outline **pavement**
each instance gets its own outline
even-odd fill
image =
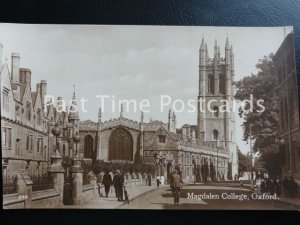
[[[113,187],[110,190],[109,196],[107,198],[105,197],[99,197],[98,192],[95,198],[94,198],[88,201],[83,202],[81,205],[65,205],[61,207],[63,208],[69,208],[90,209],[113,209],[118,208],[127,203],[123,202],[119,202],[115,196],[115,191]],[[126,185],[126,189],[129,195],[129,201],[133,200],[139,196],[145,193],[147,193],[157,188],[155,183],[153,182],[152,186],[147,185],[144,183],[140,183],[134,184],[136,183],[130,183]]]
[[[282,203],[284,203],[288,205],[293,208],[300,209],[300,196],[298,196],[294,198],[287,198],[283,196],[282,197],[283,193],[280,197],[274,201],[276,201]],[[231,187],[241,187],[240,184],[241,183],[228,183],[225,182],[221,183],[220,182],[219,185],[224,186]],[[251,190],[251,185],[246,183],[246,185],[244,182],[244,188]],[[253,192],[260,193],[259,191],[255,189]],[[218,185],[218,184],[219,183],[213,183],[210,185]]]
[[[174,205],[173,198],[170,187],[165,187],[159,188],[147,193],[145,193],[136,198],[129,204],[120,206],[119,208],[124,209],[193,209],[198,210],[205,209],[214,210],[219,209],[226,210],[230,209],[239,210],[299,210],[300,207],[296,207],[285,202],[269,199],[256,199],[252,197],[253,192],[247,188],[235,187],[227,187],[219,185],[214,186],[207,184],[203,185],[185,185],[181,191],[180,198],[180,202],[179,206]],[[207,197],[198,198],[199,195]],[[234,198],[240,196],[244,198]],[[194,197],[189,197],[193,194]]]
[[[131,184],[127,184],[126,188],[129,195],[130,203],[126,204],[125,202],[118,202],[115,196],[114,190],[112,187],[108,198],[98,196],[98,194],[92,199],[83,203],[78,206],[70,205],[62,206],[62,208],[98,209],[166,209],[238,209],[242,210],[246,209],[251,210],[255,209],[270,210],[300,210],[300,198],[287,198],[281,197],[276,199],[258,200],[251,197],[254,192],[247,187],[242,187],[238,184],[228,184],[224,183],[210,184],[209,183],[203,184],[195,184],[184,185],[181,194],[179,206],[175,206],[173,202],[173,197],[169,185],[163,185],[157,188],[155,183],[153,182],[152,186],[149,186],[144,183]],[[210,198],[199,198],[195,199],[187,197],[192,193],[196,196],[203,195],[210,195],[219,196],[218,199]],[[230,196],[244,196],[249,196],[244,199],[231,199]],[[223,198],[224,192],[226,199]],[[259,194],[256,190],[255,193]]]

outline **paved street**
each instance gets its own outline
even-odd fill
[[[98,194],[95,194],[95,198],[86,201],[79,205],[65,205],[61,207],[63,208],[69,208],[90,209],[113,209],[118,208],[124,204],[124,202],[118,202],[116,197],[115,196],[114,188],[111,188],[108,198],[103,197],[99,197]],[[146,185],[143,183],[141,184],[136,184],[138,185],[132,184],[127,184],[126,188],[129,194],[129,198],[130,200],[135,198],[156,188],[154,184],[154,183],[150,186]]]
[[[226,187],[221,184],[211,185],[190,185],[184,186],[182,192],[181,191],[180,205],[176,207],[173,203],[173,200],[170,188],[167,186],[155,189],[143,194],[136,198],[128,204],[119,207],[123,209],[242,209],[266,209],[264,210],[273,209],[271,210],[287,209],[296,210],[295,206],[281,202],[277,200],[263,200],[253,199],[252,194],[253,192],[246,188],[241,188],[236,184],[226,184]],[[193,196],[206,194],[206,196],[214,196],[215,198],[219,197],[219,199],[189,199],[187,197],[192,195],[194,192]],[[242,196],[244,200],[232,199],[227,199],[236,195]],[[254,193],[254,199],[256,196]]]

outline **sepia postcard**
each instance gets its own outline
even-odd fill
[[[202,27],[194,26],[74,25],[0,24],[1,123],[2,184],[4,209],[50,208],[95,209],[176,209],[211,210],[225,209],[300,210],[300,143],[299,104],[293,27]]]

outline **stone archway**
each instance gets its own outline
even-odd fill
[[[125,129],[121,127],[119,127],[112,131],[112,132],[109,139],[109,155],[108,159],[111,160],[124,160],[133,161],[133,139],[130,133]]]
[[[84,158],[87,158],[92,159],[93,157],[93,139],[91,135],[86,135],[84,139]]]

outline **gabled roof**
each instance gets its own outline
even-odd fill
[[[164,133],[168,135],[170,137],[175,141],[178,141],[181,135],[179,135],[175,133],[173,133],[169,131],[165,127],[161,125],[155,132],[151,137],[150,139],[154,138],[152,137],[159,134],[164,134]]]
[[[22,97],[21,95],[21,102],[24,102],[25,98],[24,100],[25,96],[27,99],[25,99],[31,103],[31,104],[33,103],[32,96],[29,84],[26,84],[25,87],[24,93]]]
[[[37,94],[37,92],[31,92],[32,101],[35,106],[35,104]]]

